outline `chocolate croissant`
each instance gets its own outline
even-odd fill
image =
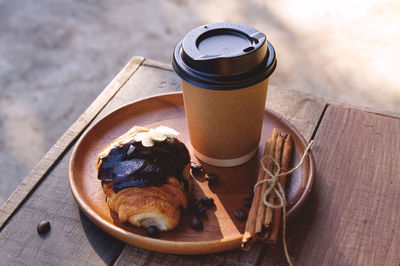
[[[175,137],[179,133],[172,129],[165,127],[159,127],[155,129],[151,129],[135,126],[127,132],[107,145],[100,153],[97,160],[98,177],[101,181],[103,190],[107,197],[107,203],[110,209],[117,213],[121,222],[128,222],[136,226],[143,227],[155,226],[162,231],[171,230],[178,225],[182,209],[187,207],[189,191],[191,187],[190,172],[190,156],[186,146]]]

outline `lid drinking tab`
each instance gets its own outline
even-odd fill
[[[273,47],[268,43],[265,35],[254,28],[243,24],[222,22],[220,23],[214,23],[198,27],[187,34],[184,38],[177,46],[174,53],[173,66],[178,75],[183,79],[190,83],[204,88],[215,89],[230,89],[252,85],[268,77],[274,71],[276,64],[275,53]]]

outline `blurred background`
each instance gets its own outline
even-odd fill
[[[170,64],[172,52],[176,44],[188,31],[202,24],[220,21],[232,21],[251,25],[264,32],[277,51],[278,67],[269,83],[284,88],[336,99],[355,105],[390,111],[400,116],[400,91],[400,2],[376,0],[294,1],[232,0],[196,1],[172,0],[126,1],[122,0],[106,1],[59,0],[13,1],[0,0],[0,205],[4,202],[46,152],[80,115],[126,63],[135,54]]]

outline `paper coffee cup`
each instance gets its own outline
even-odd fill
[[[173,61],[173,67],[181,79],[186,114],[191,142],[196,156],[202,161],[215,166],[228,167],[239,165],[248,161],[256,154],[261,134],[268,83],[268,79],[276,67],[276,59],[273,47],[266,39],[264,34],[249,26],[235,23],[214,23],[199,27],[188,33],[175,49]]]

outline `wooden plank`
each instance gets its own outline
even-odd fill
[[[256,265],[263,246],[258,244],[253,247],[251,251],[247,252],[240,250],[207,255],[183,256],[159,253],[142,249],[129,245],[125,248],[116,262],[115,265],[166,265],[250,265]]]
[[[133,57],[114,79],[112,80],[104,90],[78,119],[46,154],[43,158],[28,175],[9,198],[0,208],[0,231],[8,220],[23,202],[27,198],[37,185],[46,175],[54,165],[61,157],[69,146],[75,141],[80,134],[107,103],[115,94],[135,72],[145,59],[141,57]]]
[[[289,250],[297,265],[398,265],[400,261],[400,226],[398,222],[400,218],[400,162],[399,158],[400,142],[400,119],[355,110],[336,106],[329,106],[316,133],[313,151],[316,160],[317,174],[311,197],[302,213],[289,226],[288,236]],[[286,265],[280,244],[275,249],[267,250],[261,260],[263,265]]]
[[[269,86],[267,98],[266,107],[280,114],[296,127],[306,140],[310,141],[318,123],[324,111],[326,105],[324,100],[315,98],[311,95],[282,88],[275,86]]]
[[[157,265],[161,264],[166,265],[193,265],[206,264],[229,265],[252,265],[256,264],[264,247],[261,245],[257,245],[249,252],[245,252],[238,250],[216,254],[192,256],[184,256],[165,254],[148,251],[128,245],[116,261],[115,265]],[[269,89],[267,100],[267,106],[287,118],[303,135],[308,140],[310,140],[326,105],[311,98],[307,98],[297,94],[292,95],[290,91],[284,90],[271,86]],[[120,98],[119,103],[122,103],[122,98],[126,98],[125,92],[130,91],[135,91],[142,86],[144,82],[139,82],[140,79],[131,80],[117,96],[115,100]],[[165,84],[165,86],[173,86],[173,88],[179,84],[179,80],[173,72],[163,71],[164,78],[158,84]],[[147,72],[147,66],[151,67],[151,64],[145,64],[136,75],[141,71]],[[159,69],[157,65],[154,69]],[[111,103],[108,107],[107,108],[111,107]],[[109,109],[104,109],[105,112]]]

